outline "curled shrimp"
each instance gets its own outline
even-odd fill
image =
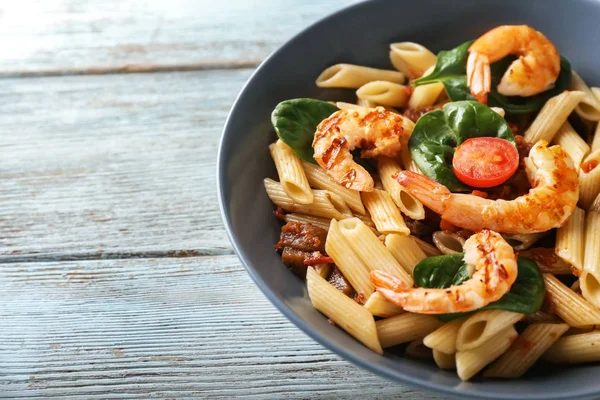
[[[371,271],[370,278],[377,291],[383,295],[387,300],[410,312],[426,314],[440,314],[472,311],[498,300],[509,291],[516,279],[518,272],[516,258],[512,247],[498,233],[488,230],[484,230],[473,235],[465,242],[463,259],[470,271],[475,271],[470,278],[459,285],[453,285],[446,289],[426,288],[408,288],[400,279],[382,271]]]
[[[374,186],[373,179],[365,169],[354,161],[350,152],[357,147],[362,149],[361,158],[372,158],[380,155],[394,157],[400,152],[402,135],[406,129],[409,135],[414,125],[411,121],[381,107],[375,108],[363,108],[337,111],[319,124],[316,130],[313,142],[314,158],[323,169],[337,182],[349,189],[360,191],[372,191]]]
[[[402,186],[425,205],[440,215],[442,219],[454,225],[473,231],[478,231],[485,228],[504,233],[517,234],[542,232],[561,226],[572,213],[578,200],[579,192],[578,176],[570,158],[561,146],[557,145],[548,148],[546,141],[540,141],[531,148],[529,155],[525,160],[525,170],[532,187],[528,193],[510,201],[504,200],[491,200],[472,195],[452,193],[444,186],[425,176],[409,171],[400,171],[395,178]]]
[[[467,82],[472,94],[479,102],[486,104],[491,84],[491,64],[511,54],[520,57],[509,66],[497,88],[499,93],[509,96],[531,96],[552,88],[560,72],[560,55],[554,44],[547,39],[543,34],[526,25],[504,25],[490,30],[473,42],[469,49],[469,55],[467,63]]]

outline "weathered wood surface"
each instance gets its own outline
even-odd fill
[[[47,262],[3,265],[0,269],[0,282],[4,283],[0,295],[0,398],[40,397],[87,398],[207,398],[224,397],[264,398],[270,395],[291,398],[329,398],[360,399],[393,396],[408,399],[422,398],[420,393],[370,374],[342,360],[314,342],[292,325],[263,297],[234,256],[177,259],[88,260],[77,262]]]
[[[26,1],[3,1],[0,7],[0,76],[20,75],[112,73],[116,72],[196,69],[248,67],[255,66],[287,39],[318,19],[357,0],[227,0],[223,1],[207,0],[111,0],[45,0],[40,2]]]
[[[31,259],[63,259],[138,256],[231,254],[232,250],[223,228],[216,201],[216,153],[222,126],[232,103],[251,70],[217,70],[196,72],[31,78],[2,80],[4,92],[0,99],[0,129],[3,133],[0,148],[0,261]]]

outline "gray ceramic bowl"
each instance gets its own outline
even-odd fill
[[[395,41],[412,41],[420,43],[435,51],[452,48],[466,40],[475,38],[490,28],[502,24],[529,24],[547,35],[585,80],[600,85],[600,56],[598,50],[600,39],[600,2],[591,0],[472,0],[450,1],[423,0],[415,1],[374,0],[354,5],[324,19],[299,34],[268,58],[248,81],[235,103],[224,129],[218,160],[218,180],[221,209],[229,236],[239,257],[256,283],[274,305],[295,324],[315,340],[354,363],[387,378],[422,388],[462,397],[510,399],[577,399],[600,397],[600,364],[563,368],[537,368],[522,379],[514,381],[480,380],[461,382],[454,372],[441,371],[434,364],[393,356],[378,356],[341,330],[327,323],[326,318],[311,306],[304,283],[286,269],[273,249],[280,230],[262,183],[264,176],[277,177],[267,147],[275,138],[270,122],[270,115],[275,105],[282,100],[299,97],[312,97],[330,100],[352,98],[352,91],[318,89],[313,83],[324,67],[341,62],[355,63],[384,68],[392,68],[388,59],[388,44]]]

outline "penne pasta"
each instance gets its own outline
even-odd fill
[[[280,140],[278,140],[269,146],[269,149],[277,170],[280,182],[284,190],[291,199],[296,202],[302,204],[311,204],[313,201],[313,193],[303,170],[301,160],[289,146]]]
[[[529,325],[525,330],[512,344],[509,349],[494,362],[484,374],[485,377],[504,378],[520,378],[570,327],[566,324],[562,323],[560,324],[539,324]]]
[[[395,83],[384,81],[372,81],[360,87],[356,92],[357,97],[362,100],[372,101],[378,104],[395,107],[405,107],[408,103],[410,96],[410,87]]]
[[[583,271],[579,279],[581,292],[584,298],[598,308],[600,308],[600,212],[590,211],[586,217]]]
[[[500,115],[500,116],[505,117],[505,110],[503,108],[497,107],[490,107],[493,111]]]
[[[579,171],[579,185],[580,195],[579,204],[586,210],[590,208],[594,200],[600,193],[600,150],[596,150],[589,155],[583,162]]]
[[[302,160],[302,166],[308,182],[313,188],[326,190],[339,196],[348,206],[352,210],[361,214],[365,214],[365,209],[362,203],[359,192],[348,189],[336,182],[319,166]]]
[[[390,302],[385,299],[385,297],[378,292],[374,292],[368,299],[364,305],[365,308],[375,316],[386,318],[390,317],[404,313],[403,309]]]
[[[361,198],[365,207],[368,211],[378,231],[385,234],[394,233],[409,235],[410,231],[406,225],[399,210],[393,201],[391,197],[386,191],[376,189],[372,192],[361,192]]]
[[[600,331],[596,330],[591,332],[587,333],[564,336],[557,341],[544,355],[543,358],[555,364],[570,364],[592,362],[600,361]]]
[[[545,323],[556,323],[561,321],[556,315],[546,312],[540,310],[532,314],[524,316],[524,322],[528,324]]]
[[[427,257],[421,248],[416,243],[411,236],[408,236],[396,234],[388,234],[385,239],[385,246],[400,264],[406,272],[412,275],[415,266],[421,261]]]
[[[591,211],[600,212],[600,193],[595,199],[591,206],[590,205],[589,211]]]
[[[460,328],[467,319],[467,316],[462,318],[458,318],[446,323],[442,326],[428,335],[423,339],[423,343],[428,347],[446,354],[452,354],[456,353],[456,341]]]
[[[477,313],[469,318],[461,325],[456,338],[456,345],[457,351],[461,351],[470,350],[480,346],[485,342],[489,340],[499,332],[504,330],[508,327],[512,326],[523,318],[523,314],[502,310],[485,310]]]
[[[353,250],[347,240],[341,232],[337,220],[331,220],[329,231],[327,236],[325,248],[326,252],[333,260],[342,273],[350,283],[357,293],[359,298],[368,299],[374,291],[374,288],[369,277],[370,272],[369,268]]]
[[[550,143],[559,129],[565,122],[570,114],[585,96],[585,93],[580,91],[564,91],[564,92],[548,100],[542,108],[533,122],[524,134],[524,139],[528,142],[535,143],[540,140],[544,140]]]
[[[546,272],[555,275],[568,275],[572,273],[571,266],[556,255],[554,249],[544,248],[534,248],[520,251],[520,256],[528,257],[536,262],[542,272]]]
[[[390,60],[396,69],[397,69],[406,75],[410,80],[423,76],[424,74],[430,67],[435,66],[437,58],[436,55],[423,46],[419,44],[411,42],[390,43]]]
[[[285,215],[285,222],[296,222],[306,224],[310,224],[318,227],[325,230],[329,230],[330,219],[295,213],[289,213]]]
[[[378,106],[378,104],[374,101],[371,100],[358,98],[357,101],[357,107],[370,108],[374,108]]]
[[[417,244],[426,255],[428,257],[442,255],[441,251],[434,246],[416,237],[412,236],[411,237]]]
[[[394,159],[383,156],[378,157],[378,174],[385,189],[390,195],[392,199],[396,204],[402,213],[410,218],[417,220],[421,220],[425,218],[425,212],[423,204],[399,184],[394,177],[401,169]]]
[[[554,139],[554,144],[560,145],[565,150],[572,160],[577,171],[579,171],[581,163],[590,151],[590,147],[573,128],[567,120],[558,131]]]
[[[409,287],[412,287],[414,283],[411,275],[407,273],[385,246],[369,228],[361,221],[357,218],[350,218],[339,222],[338,226],[342,235],[345,237],[351,248],[362,260],[365,265],[371,270],[380,270],[393,275],[398,278]]]
[[[533,246],[538,240],[547,235],[547,232],[540,232],[538,233],[512,234],[502,234],[503,238],[512,246],[513,246],[515,250],[520,251],[526,250]]]
[[[545,272],[543,275],[546,288],[547,298],[553,306],[554,313],[564,320],[569,326],[581,328],[585,328],[600,324],[600,310],[596,309],[593,305],[567,287],[554,276]]]
[[[585,82],[575,71],[572,71],[571,82],[569,90],[574,91],[580,91],[586,94],[585,95],[575,109],[575,112],[582,118],[591,121],[596,121],[600,120],[600,101],[599,101]]]
[[[406,355],[413,358],[422,359],[432,359],[433,357],[432,351],[429,347],[424,346],[422,340],[419,339],[411,342],[407,345],[405,351]]]
[[[366,108],[366,107],[356,104],[344,102],[336,102],[335,104],[337,108],[338,108],[341,110],[350,110],[361,109]]]
[[[322,263],[320,264],[315,264],[314,267],[315,271],[324,279],[327,280],[330,276],[333,268],[331,264]]]
[[[600,121],[596,126],[596,127],[591,145],[591,150],[589,151],[593,152],[597,150],[600,150]],[[600,100],[600,88],[592,88],[592,91],[597,99]]]
[[[456,369],[456,360],[454,354],[447,354],[437,350],[433,348],[432,354],[433,352],[433,358],[437,366],[442,369]]]
[[[346,88],[357,89],[371,81],[387,81],[400,84],[405,82],[405,76],[401,72],[390,70],[385,70],[356,65],[350,64],[336,64],[324,70],[319,76],[316,81],[316,86],[330,88],[334,87],[339,88]]]
[[[584,244],[584,222],[585,212],[577,206],[565,224],[557,230],[557,236],[555,249],[556,253],[561,259],[569,264],[575,269],[574,274],[578,276],[583,268]]]
[[[408,103],[408,108],[415,110],[423,110],[434,105],[442,93],[445,89],[443,83],[438,82],[417,86],[413,90]]]
[[[437,317],[430,315],[407,313],[380,320],[376,322],[377,330],[380,343],[383,348],[391,347],[400,344],[420,339],[436,329],[443,324]]]
[[[274,204],[289,212],[296,212],[302,214],[306,214],[318,217],[341,219],[348,217],[345,203],[340,202],[339,196],[324,190],[313,190],[313,203],[309,204],[298,204],[291,198],[287,194],[280,183],[269,178],[265,178],[264,183],[267,194]],[[340,207],[341,203],[345,207]]]
[[[518,334],[513,326],[510,326],[490,337],[486,342],[475,348],[463,351],[458,351],[455,356],[456,360],[457,373],[461,380],[465,381],[471,378],[506,351],[512,345]]]
[[[338,290],[324,279],[312,268],[308,268],[307,273],[307,285],[309,298],[316,309],[327,316],[332,321],[343,329],[370,349],[379,354],[384,354],[379,342],[375,322],[373,316],[363,307],[358,304]]]
[[[455,254],[463,252],[463,248],[465,241],[465,239],[458,235],[444,231],[438,231],[433,233],[432,238],[435,245],[442,254]]]

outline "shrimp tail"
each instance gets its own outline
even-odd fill
[[[477,101],[483,104],[487,104],[487,96],[491,89],[491,69],[488,57],[475,51],[470,51],[467,63],[467,84],[471,91],[471,94],[475,97]]]
[[[423,175],[410,171],[401,171],[395,176],[398,183],[429,208],[440,215],[445,211],[444,202],[451,194],[451,193],[446,187],[431,179]]]

